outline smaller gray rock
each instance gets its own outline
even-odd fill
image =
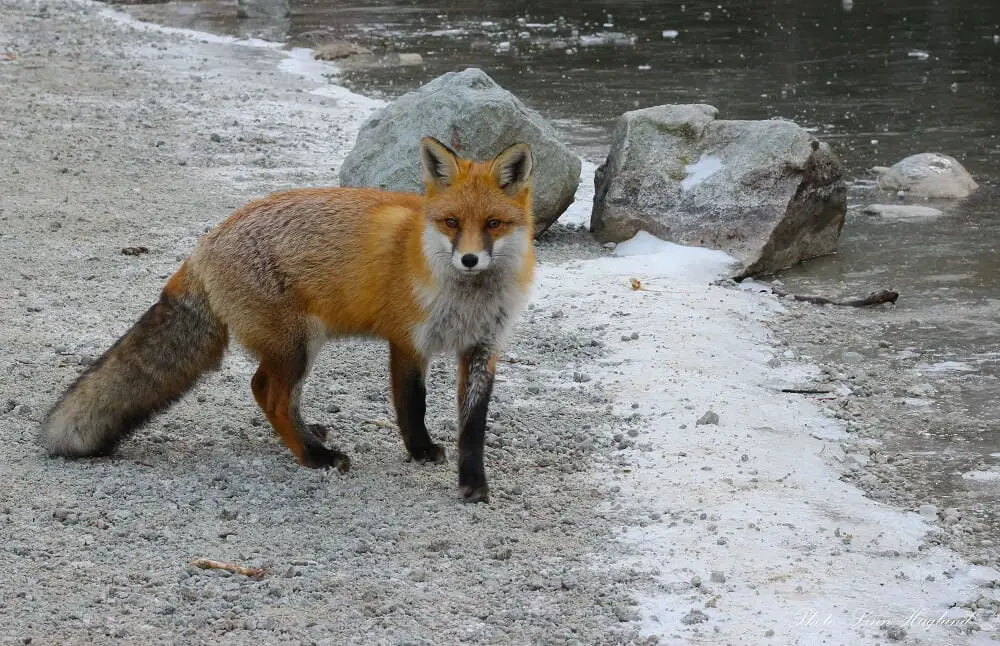
[[[563,144],[553,126],[478,68],[469,68],[461,71],[447,73],[404,95],[371,115],[360,128],[355,146],[345,158],[339,170],[340,185],[346,187],[373,187],[399,191],[419,192],[424,191],[419,153],[420,138],[426,135],[433,136],[456,150],[464,159],[489,160],[510,145],[517,142],[530,144],[533,158],[533,206],[536,236],[546,230],[573,202],[580,181],[581,159]]]
[[[239,513],[239,508],[235,506],[225,506],[220,512],[219,517],[224,520],[234,520],[238,517]]]
[[[887,191],[905,191],[914,197],[953,199],[966,197],[979,187],[965,168],[953,157],[939,153],[922,153],[907,157],[891,167],[876,167],[872,169],[878,176],[877,182],[880,189]]]
[[[724,583],[726,580],[724,573],[720,571],[712,571],[710,578],[712,582],[717,583]]]
[[[691,611],[681,618],[681,622],[686,625],[691,625],[701,623],[708,621],[708,615],[697,609],[692,609]]]
[[[719,417],[714,411],[710,410],[704,414],[696,421],[696,425],[717,425],[719,422]]]

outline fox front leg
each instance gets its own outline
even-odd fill
[[[458,448],[459,488],[465,502],[490,502],[483,460],[487,413],[494,382],[497,354],[486,346],[477,346],[459,355],[458,393],[459,433]]]

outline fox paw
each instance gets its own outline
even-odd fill
[[[463,498],[463,502],[468,503],[480,503],[489,504],[489,490],[487,485],[484,484],[477,487],[465,486],[460,487],[460,492]]]
[[[412,451],[408,460],[422,464],[432,463],[437,464],[443,464],[447,462],[446,451],[444,447],[438,444],[430,443],[430,444],[420,447]]]
[[[350,470],[351,464],[350,458],[343,452],[333,449],[328,449],[322,446],[316,445],[307,445],[305,452],[301,461],[303,465],[309,468],[324,469],[334,468],[341,473],[346,473]]]

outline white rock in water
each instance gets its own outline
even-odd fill
[[[964,198],[973,192],[978,186],[971,176],[955,158],[941,153],[921,153],[906,158],[889,168],[883,167],[876,167],[872,169],[879,176],[877,182],[880,189],[887,191],[905,190],[912,196],[928,198]]]
[[[913,205],[898,205],[870,204],[863,209],[864,213],[875,215],[888,219],[913,219],[937,217],[944,213],[937,208]]]

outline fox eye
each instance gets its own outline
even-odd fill
[[[448,228],[450,228],[454,229],[458,228],[458,223],[457,219],[453,218],[447,218],[444,222]]]
[[[498,228],[499,227],[501,223],[499,220],[495,219],[489,219],[486,224],[487,228],[492,229]]]

